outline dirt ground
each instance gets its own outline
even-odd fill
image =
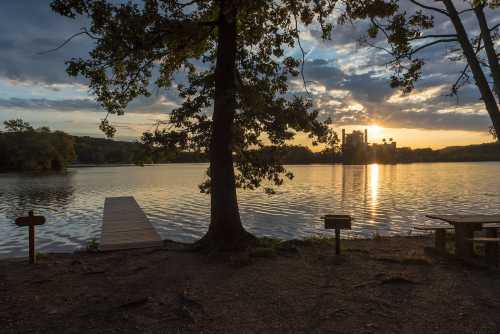
[[[183,251],[182,245],[167,242],[164,248],[103,253],[51,254],[40,257],[37,265],[29,266],[24,259],[0,260],[0,333],[381,333],[500,333],[500,272],[469,265],[424,253],[424,247],[433,244],[431,239],[414,237],[373,240],[343,240],[344,255],[335,256],[331,241],[297,241],[287,242],[267,241],[264,246],[240,253],[211,255]]]

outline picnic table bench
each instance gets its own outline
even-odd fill
[[[500,240],[498,233],[498,229],[500,229],[500,224],[484,224],[483,227],[486,232],[484,237],[474,237],[468,241],[482,243],[486,244],[485,245],[485,256],[488,263],[489,264],[494,266],[498,266],[498,255]]]
[[[470,258],[474,254],[473,247],[474,242],[486,243],[485,251],[488,262],[498,264],[498,246],[500,242],[500,238],[497,237],[497,231],[500,226],[500,215],[457,215],[449,214],[447,215],[425,215],[429,218],[444,221],[452,225],[455,230],[455,253],[457,257],[466,258]],[[486,231],[486,236],[482,237],[474,237],[474,231],[482,230],[484,228]]]
[[[440,252],[445,252],[446,248],[446,230],[454,229],[453,228],[453,226],[449,225],[426,225],[424,226],[417,226],[413,227],[417,230],[426,231],[434,231],[435,249]]]

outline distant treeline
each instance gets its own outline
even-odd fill
[[[500,161],[500,144],[496,142],[476,145],[449,147],[441,149],[435,150],[428,148],[421,149],[401,148],[397,148],[394,160],[385,159],[383,155],[379,153],[375,162],[382,163],[389,161],[397,163],[428,162],[457,162],[480,161]],[[343,163],[342,153],[336,150],[328,149],[318,152],[312,152],[308,147],[300,146],[288,146],[277,151],[273,150],[271,154],[269,149],[262,149],[263,155],[273,154],[277,154],[282,162],[286,164],[328,163]]]
[[[159,148],[148,147],[138,142],[129,142],[89,137],[75,137],[60,131],[53,131],[45,127],[35,129],[30,124],[20,120],[13,120],[4,122],[5,131],[0,131],[0,171],[35,171],[62,170],[70,164],[129,164],[184,163],[208,162],[208,157],[206,153],[198,152],[174,152]],[[477,145],[450,147],[438,150],[424,149],[397,148],[395,161],[399,163],[422,162],[496,161],[500,161],[500,143],[489,143]],[[328,149],[318,152],[311,151],[308,147],[300,146],[287,146],[278,149],[267,147],[252,153],[262,155],[262,159],[274,159],[286,164],[335,163],[342,163],[342,153],[338,150]]]
[[[102,138],[84,137],[78,137],[74,137],[76,157],[74,162],[80,164],[115,164],[113,163],[130,164],[135,163],[144,159],[144,151],[141,144],[133,142],[116,141]]]
[[[0,132],[0,171],[46,171],[53,170],[57,171],[64,170],[68,163],[74,161],[76,156],[73,137],[61,131],[56,131],[52,132],[49,128],[45,127],[35,129],[28,123],[18,120],[4,121],[5,132]]]
[[[76,159],[75,163],[82,164],[113,164],[117,163],[126,164],[147,164],[175,162],[179,163],[186,162],[205,162],[209,160],[206,154],[193,152],[179,152],[169,151],[158,148],[150,149],[138,142],[133,142],[117,141],[108,139],[88,137],[74,137],[75,143]]]
[[[433,150],[429,148],[421,149],[399,148],[397,149],[396,158],[397,162],[401,163],[418,162],[456,162],[479,161],[500,161],[500,144],[496,142],[494,143],[489,143],[476,145],[447,147],[443,149]]]
[[[84,137],[76,137],[76,151],[80,163],[185,163],[208,162],[208,154],[197,152],[170,152],[160,148],[148,153],[141,144],[137,143],[113,141],[105,139],[99,139]],[[435,150],[428,148],[423,149],[397,148],[395,160],[396,163],[427,162],[455,162],[478,161],[500,161],[500,143],[488,143],[476,145],[449,147],[442,149]],[[274,158],[285,164],[337,163],[342,163],[342,153],[337,150],[327,149],[318,152],[314,152],[307,147],[290,145],[279,149],[264,148],[257,152],[267,159]],[[86,141],[88,149],[94,152],[102,152],[101,159],[84,159],[82,147],[78,143],[82,140]],[[384,163],[383,155],[377,155],[381,160],[375,162]]]

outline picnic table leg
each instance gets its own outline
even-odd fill
[[[446,251],[446,232],[445,230],[437,229],[435,231],[435,248],[438,252],[443,253]]]
[[[471,226],[463,224],[455,224],[455,255],[460,258],[471,258],[473,254],[473,244],[467,240],[473,238],[473,229]]]
[[[498,260],[498,256],[499,248],[498,243],[486,243],[485,248],[485,256],[488,264],[493,266],[497,266],[499,265]],[[495,228],[486,228],[486,236],[496,238],[497,236],[497,229]]]

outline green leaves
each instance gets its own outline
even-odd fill
[[[48,127],[43,127],[35,129],[28,123],[20,119],[4,121],[6,132],[0,132],[0,171],[43,171],[54,170],[59,171],[64,169],[67,164],[75,160],[74,138],[66,133],[58,131],[52,132]]]
[[[184,1],[166,0],[144,0],[142,4],[129,3],[118,5],[111,1],[99,0],[53,0],[52,9],[67,17],[85,16],[89,19],[88,36],[95,41],[95,47],[89,54],[89,59],[73,59],[68,62],[68,73],[73,76],[81,75],[89,79],[91,91],[109,114],[123,115],[129,102],[139,96],[149,96],[153,87],[170,88],[175,74],[184,73],[185,79],[177,87],[179,95],[183,100],[182,105],[171,112],[169,121],[142,135],[142,143],[151,148],[163,148],[170,151],[181,150],[209,152],[212,127],[211,110],[215,96],[215,65],[219,28],[220,2],[205,0]],[[284,56],[286,48],[294,47],[299,35],[294,17],[306,26],[318,21],[325,39],[330,37],[332,26],[326,19],[338,1],[324,0],[260,0],[250,1],[236,0],[224,3],[228,12],[235,11],[237,24],[236,89],[233,93],[236,100],[234,124],[231,135],[231,149],[234,153],[235,165],[238,170],[237,185],[249,189],[257,188],[264,179],[279,185],[283,182],[280,175],[288,176],[278,160],[263,159],[255,154],[254,149],[268,145],[282,147],[299,132],[308,133],[314,143],[327,142],[329,130],[328,124],[318,120],[318,111],[312,110],[311,100],[300,95],[295,96],[288,91],[288,80],[299,75],[300,60]],[[99,128],[108,136],[113,136],[116,131],[106,117]],[[209,182],[200,188],[208,190]]]
[[[114,137],[114,136],[116,132],[116,128],[112,126],[109,122],[107,118],[100,121],[99,129],[106,135],[106,137],[110,138]]]
[[[34,131],[34,128],[27,122],[26,122],[19,118],[20,119],[16,119],[8,120],[3,122],[6,132],[12,132],[16,133],[25,132],[29,132]]]

